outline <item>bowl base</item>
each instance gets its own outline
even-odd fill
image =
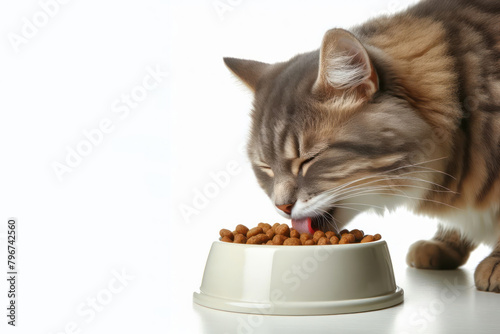
[[[193,295],[193,301],[197,304],[210,308],[226,311],[242,313],[246,313],[266,315],[330,315],[348,313],[354,313],[370,311],[391,307],[403,302],[404,296],[404,292],[400,287],[396,287],[396,290],[391,293],[385,295],[367,298],[336,301],[293,302],[276,302],[272,303],[268,302],[246,302],[238,301],[216,297],[196,291]]]

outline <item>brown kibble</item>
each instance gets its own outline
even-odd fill
[[[222,238],[227,237],[232,241],[234,239],[234,235],[233,234],[230,230],[226,229],[221,229],[219,234]]]
[[[300,235],[300,239],[303,245],[306,241],[312,238],[312,236],[308,233],[303,233]]]
[[[344,233],[346,234],[343,234],[339,242],[339,244],[355,243],[356,241],[356,240],[353,234],[348,233]]]
[[[264,234],[260,234],[256,236],[259,237],[260,235],[260,239],[262,240],[262,243],[266,243],[269,239],[270,240],[268,236],[267,235],[263,233]]]
[[[236,226],[235,231],[240,234],[246,235],[249,230],[245,225],[240,224]]]
[[[330,243],[333,244],[338,244],[340,240],[336,235],[332,236],[330,239]]]
[[[289,237],[290,235],[290,229],[288,225],[286,224],[282,224],[276,228],[275,229],[275,233],[279,235],[283,235]]]
[[[343,236],[342,236],[339,242],[339,244],[348,244],[350,243],[348,238]]]
[[[325,237],[325,233],[322,231],[319,230],[317,231],[313,234],[313,239],[317,244],[318,240],[322,237]]]
[[[221,241],[226,242],[232,243],[233,241],[232,239],[227,236],[223,236],[221,239]]]
[[[331,231],[327,231],[326,233],[325,231],[325,236],[329,239],[333,236],[337,235],[334,233],[336,232]]]
[[[356,239],[354,235],[350,233],[348,233],[343,235],[342,236],[342,237],[346,237],[348,239],[349,243],[355,243],[356,241]]]
[[[286,236],[278,234],[273,237],[273,244],[276,245],[282,245],[286,239],[289,239]]]
[[[265,233],[269,230],[273,228],[272,227],[270,224],[264,223],[263,222],[262,226],[260,226],[263,230],[264,234]]]
[[[256,235],[255,235],[247,239],[247,244],[259,244],[266,243],[269,239],[267,235],[263,233],[260,234]]]
[[[275,233],[273,229],[271,228],[270,228],[264,233],[270,238],[268,239],[273,239],[273,238],[275,235]]]
[[[228,229],[221,229],[219,232],[221,241],[242,244],[277,245],[319,245],[364,243],[376,241],[381,239],[381,234],[369,235],[365,235],[363,231],[358,229],[349,230],[344,229],[337,234],[334,230],[325,232],[319,230],[314,232],[314,234],[306,233],[300,233],[289,225],[276,223],[271,226],[270,224],[261,222],[258,226],[250,229],[241,224],[237,225],[233,232]]]
[[[247,241],[247,239],[245,235],[243,234],[236,234],[234,237],[234,243],[238,243],[245,244]]]
[[[326,237],[322,237],[318,240],[317,245],[326,245],[330,244],[330,240]]]
[[[283,245],[301,245],[300,239],[293,237],[289,238],[287,238],[283,243]]]
[[[358,241],[358,242],[362,240],[364,236],[363,232],[357,229],[354,229],[350,231],[350,234],[354,235],[356,241]]]
[[[375,236],[369,235],[365,236],[360,242],[360,243],[364,243],[371,242],[375,240],[374,237]]]
[[[247,238],[250,238],[259,234],[263,233],[263,229],[260,227],[255,227],[251,229],[246,233]]]

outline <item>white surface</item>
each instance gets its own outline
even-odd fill
[[[7,328],[4,314],[0,313],[0,333],[238,333],[240,321],[252,320],[253,328],[240,327],[240,333],[313,332],[427,333],[498,332],[500,296],[475,291],[472,278],[473,267],[489,252],[485,247],[476,251],[464,270],[445,272],[408,270],[403,260],[410,242],[433,235],[434,222],[401,211],[385,218],[364,215],[350,225],[371,233],[381,233],[389,245],[398,283],[405,291],[405,303],[392,309],[361,314],[315,317],[267,317],[259,319],[194,307],[191,294],[199,287],[208,250],[219,229],[242,223],[252,226],[262,220],[283,222],[257,185],[241,148],[248,133],[251,96],[223,66],[222,56],[244,57],[273,62],[319,47],[324,32],[333,26],[346,27],[363,21],[371,15],[403,6],[408,1],[249,1],[221,0],[233,5],[221,18],[214,9],[214,1],[108,0],[69,1],[15,53],[7,34],[21,32],[25,17],[31,20],[41,9],[38,0],[4,1],[0,4],[0,91],[0,156],[0,263],[5,261],[5,227],[8,216],[19,218],[19,328]],[[107,131],[82,161],[59,181],[51,164],[64,161],[69,151],[86,141],[84,133],[100,126]],[[150,81],[143,82],[156,67],[169,73],[154,89],[146,90],[146,99],[127,108],[126,95],[139,94]],[[182,207],[197,205],[196,211],[187,220],[179,213]],[[6,280],[0,280],[0,305],[6,305]],[[456,280],[461,287],[457,293],[447,291],[447,283]],[[132,278],[116,280],[122,270]],[[111,131],[104,121],[108,118],[113,126]],[[209,191],[209,199],[198,194]],[[211,180],[219,178],[218,186]]]

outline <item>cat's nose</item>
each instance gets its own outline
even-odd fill
[[[284,204],[282,205],[276,205],[277,208],[284,212],[288,214],[290,214],[294,204]]]

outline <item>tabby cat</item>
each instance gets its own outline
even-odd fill
[[[479,290],[500,292],[500,0],[429,0],[421,2],[401,13],[374,19],[350,30],[333,29],[326,32],[319,50],[298,55],[285,62],[270,64],[243,59],[225,58],[225,64],[255,93],[248,153],[259,184],[271,199],[279,213],[291,219],[293,227],[300,232],[334,229],[340,229],[361,211],[368,209],[383,210],[405,205],[416,213],[439,218],[442,223],[432,240],[417,242],[411,246],[407,258],[408,265],[418,268],[452,269],[464,264],[478,243],[493,245],[493,252],[478,265],[475,271],[475,283]]]

